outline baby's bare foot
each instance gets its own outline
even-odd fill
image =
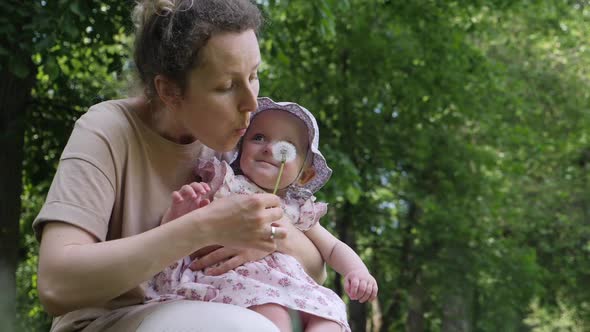
[[[210,187],[205,183],[200,183],[194,182],[188,185],[184,185],[180,190],[172,192],[172,203],[170,208],[166,212],[162,220],[162,224],[175,219],[183,215],[208,204],[209,200],[205,198],[207,193],[210,191]]]

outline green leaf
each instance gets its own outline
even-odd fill
[[[46,57],[48,58],[47,59],[44,64],[44,72],[49,76],[50,80],[53,80],[57,78],[60,72],[60,69],[55,56],[50,55]]]
[[[84,16],[83,15],[80,8],[80,3],[77,1],[72,1],[71,3],[70,1],[69,7],[71,11],[80,17]]]
[[[74,22],[67,21],[66,23],[65,21],[63,28],[69,40],[76,40],[79,36],[80,34],[79,27],[78,27],[72,23]]]
[[[355,205],[357,204],[361,196],[361,191],[358,189],[352,186],[348,186],[346,189],[345,194],[346,199],[352,204]]]

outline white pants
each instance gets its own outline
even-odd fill
[[[251,310],[239,306],[209,302],[189,301],[176,301],[168,303],[157,304],[157,308],[144,318],[136,331],[141,332],[217,332],[279,332],[278,328],[269,320],[263,316]]]

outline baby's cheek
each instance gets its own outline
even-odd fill
[[[291,180],[288,182],[292,182],[297,176],[299,174],[300,166],[296,164],[292,164],[288,165],[285,165],[284,174],[285,178],[289,178]]]

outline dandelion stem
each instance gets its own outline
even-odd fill
[[[281,165],[278,176],[273,192],[273,194],[276,194],[282,174],[285,163],[284,160],[281,164]]]

